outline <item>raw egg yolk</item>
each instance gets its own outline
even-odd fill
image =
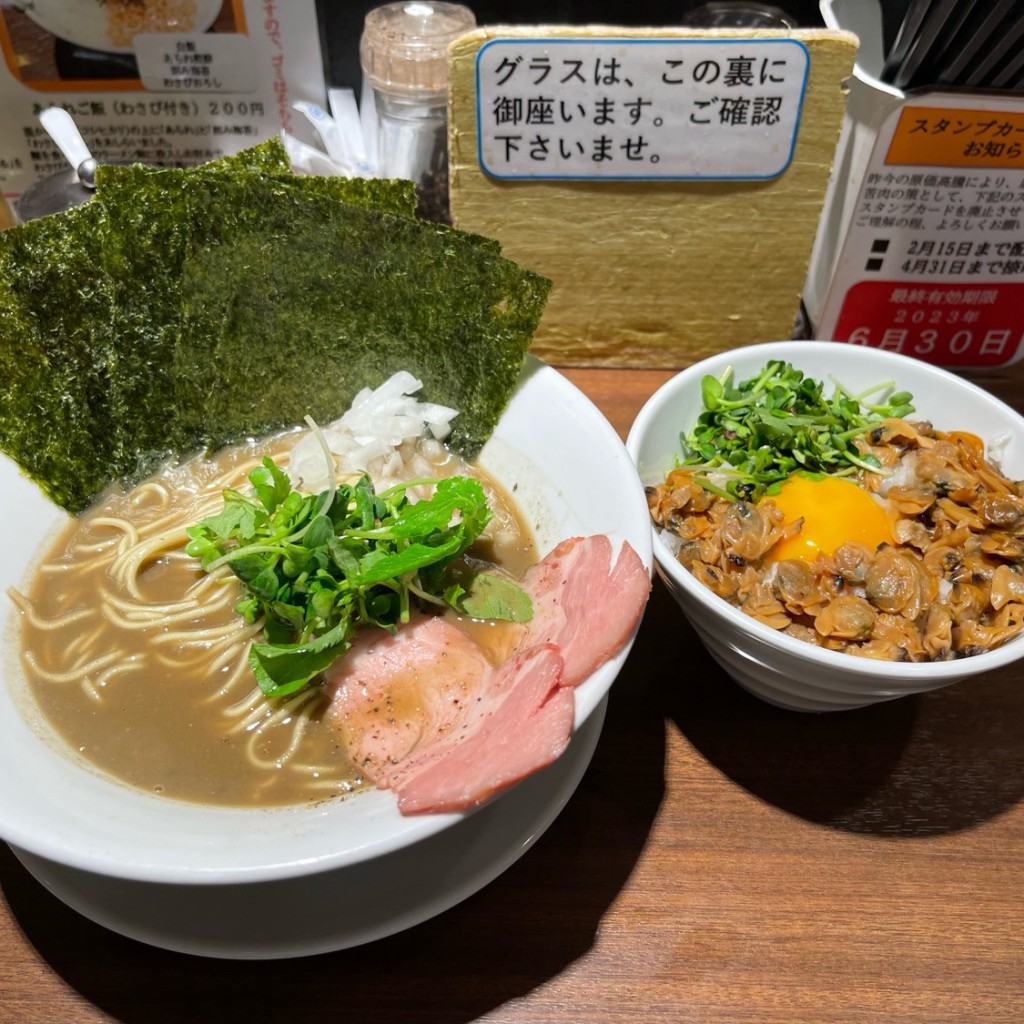
[[[850,480],[828,477],[817,478],[796,474],[783,483],[779,493],[769,496],[784,515],[784,525],[788,525],[803,517],[803,524],[799,533],[776,544],[766,556],[766,561],[773,562],[785,559],[800,559],[812,563],[820,553],[831,554],[844,543],[854,541],[861,543],[873,550],[882,543],[893,543],[889,519],[885,511],[868,492]]]

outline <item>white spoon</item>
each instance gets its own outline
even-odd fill
[[[95,188],[96,161],[92,156],[71,115],[66,111],[57,107],[50,107],[39,113],[39,121],[53,140],[76,173],[81,184],[90,190]]]

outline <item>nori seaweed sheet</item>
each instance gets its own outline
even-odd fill
[[[96,169],[97,194],[116,202],[116,194],[134,189],[139,174],[152,174],[163,178],[166,186],[173,188],[174,178],[204,179],[228,175],[244,180],[251,175],[263,175],[286,182],[301,182],[302,189],[352,203],[402,215],[413,216],[417,201],[415,183],[400,179],[374,179],[309,176],[297,176],[292,173],[286,149],[279,138],[273,137],[253,147],[188,169],[159,168],[141,164],[125,165],[101,165]]]
[[[353,203],[381,203],[411,219],[416,197],[411,183],[378,181],[372,186],[362,179],[300,177],[289,173],[231,172],[222,166],[208,169],[157,169],[136,165],[108,168],[108,173],[99,176],[96,200],[104,208],[102,267],[113,291],[112,329],[120,352],[119,373],[112,379],[109,399],[112,418],[122,426],[118,463],[121,473],[133,479],[145,474],[174,454],[196,449],[209,435],[179,413],[179,391],[175,379],[175,354],[180,342],[182,306],[181,285],[186,259],[207,244],[209,226],[227,221],[258,234],[264,207],[248,199],[252,195],[269,196],[269,206],[287,207],[289,195],[298,194],[319,207],[341,196]],[[231,293],[236,288],[227,281],[223,286]]]
[[[100,168],[96,198],[81,207],[0,233],[0,444],[56,503],[75,513],[113,482],[137,480],[168,457],[297,424],[308,413],[323,423],[342,413],[360,387],[377,385],[398,368],[406,368],[424,380],[423,398],[458,407],[453,444],[472,458],[487,439],[510,397],[551,283],[502,258],[495,241],[413,219],[415,188],[410,182],[292,176],[279,139],[249,150],[187,171],[136,166]]]
[[[113,299],[99,271],[101,211],[90,203],[58,216],[48,216],[0,234],[0,448],[14,458],[56,504],[77,510],[110,482],[110,466],[116,465],[116,437],[106,426],[105,405],[110,382],[117,374],[118,359],[109,330]]]
[[[197,233],[204,240],[186,258],[179,290],[184,306],[173,372],[183,419],[212,445],[301,420],[307,413],[322,423],[342,413],[360,388],[378,385],[399,367],[423,380],[422,398],[458,408],[450,443],[472,459],[493,431],[516,382],[551,283],[500,256],[490,240],[424,222],[336,202],[325,217],[325,202],[296,192],[285,200],[265,183],[224,184],[223,190],[239,192],[206,212]],[[252,218],[233,217],[229,212],[244,201],[252,205]]]
[[[206,173],[213,171],[268,173],[281,172],[290,173],[290,161],[285,145],[279,136],[273,136],[259,144],[188,169],[190,173]],[[105,165],[102,170],[107,171],[111,165]]]
[[[108,242],[113,241],[103,206],[92,201],[57,215],[46,216],[0,234],[0,445],[56,504],[77,512],[115,480],[174,451],[171,440],[160,432],[155,443],[160,451],[143,453],[139,440],[143,434],[126,421],[117,405],[133,352],[112,329],[118,314],[115,283],[104,268]],[[278,174],[289,170],[287,152],[277,138],[203,166],[202,172]],[[98,173],[104,176],[111,168],[102,165]]]

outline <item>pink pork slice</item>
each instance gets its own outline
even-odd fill
[[[567,745],[574,718],[574,694],[560,686],[562,661],[552,645],[539,645],[492,669],[480,648],[448,620],[437,617],[417,619],[395,635],[362,643],[343,660],[341,668],[329,678],[332,700],[329,711],[352,762],[380,788],[395,790],[402,814],[468,809],[556,759]]]
[[[428,749],[410,756],[387,781],[397,794],[400,813],[407,814],[464,810],[474,806],[556,760],[568,744],[574,720],[575,706],[573,691],[560,685],[562,661],[553,645],[539,645],[506,661],[490,675],[483,695],[461,734],[449,733]]]
[[[465,810],[557,759],[569,742],[575,714],[574,687],[622,646],[639,620],[650,589],[650,578],[640,558],[626,543],[612,567],[610,540],[602,535],[563,541],[522,580],[534,603],[534,616],[515,653],[494,670],[481,649],[455,625],[441,617],[424,617],[404,627],[395,637],[361,639],[329,677],[330,712],[353,764],[379,787],[395,790],[403,814]]]
[[[471,708],[478,702],[491,668],[483,651],[456,627],[440,617],[423,617],[402,628],[395,636],[384,633],[364,633],[327,677],[331,716],[353,765],[379,786],[386,788],[390,772],[416,751],[436,743],[463,725]]]
[[[651,589],[651,578],[640,557],[628,543],[623,543],[613,567],[611,540],[605,535],[569,538],[559,544],[540,562],[528,571],[521,583],[533,600],[533,619],[529,624],[526,644],[553,643],[557,645],[565,662],[564,685],[576,686],[619,650],[631,634],[641,616]]]

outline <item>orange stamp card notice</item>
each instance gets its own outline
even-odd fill
[[[1024,110],[1016,111],[906,105],[902,110],[886,155],[885,164],[963,168],[1011,168],[1024,169]]]

